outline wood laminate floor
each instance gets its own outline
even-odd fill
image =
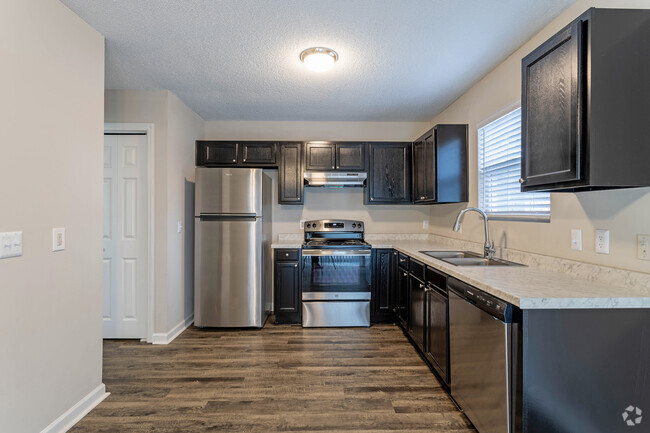
[[[152,345],[131,340],[108,340],[104,342],[103,381],[111,394],[75,426],[70,432],[260,432],[293,431],[326,432],[347,431],[384,432],[392,431],[469,433],[476,431],[458,410],[397,326],[382,325],[369,328],[327,329],[307,329],[291,326],[276,326],[268,323],[263,330],[201,330],[191,327],[167,346]]]

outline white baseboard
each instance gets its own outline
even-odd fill
[[[172,341],[194,322],[194,315],[193,313],[179,323],[167,333],[153,333],[152,344],[168,344]]]
[[[65,412],[43,430],[41,433],[63,433],[67,431],[71,428],[89,412],[111,394],[105,391],[105,385],[102,383],[73,406]]]

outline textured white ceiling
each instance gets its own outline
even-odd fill
[[[106,37],[106,89],[169,89],[206,120],[385,121],[429,121],[571,4],[573,0],[185,0],[61,0]],[[338,51],[340,58],[333,71],[319,74],[307,70],[298,59],[300,51],[311,46],[326,46]]]

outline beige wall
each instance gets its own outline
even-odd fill
[[[592,263],[645,272],[650,272],[650,262],[638,260],[636,256],[636,234],[650,234],[650,188],[580,193],[551,193],[551,223],[546,223],[494,221],[490,223],[491,234],[497,244],[511,248]],[[650,0],[624,1],[591,1],[579,0],[438,116],[431,123],[470,123],[470,206],[476,206],[478,201],[477,170],[477,125],[520,99],[521,89],[521,59],[548,38],[590,7],[627,7],[650,8]],[[482,222],[476,215],[468,215],[461,234],[454,233],[451,229],[455,216],[466,204],[458,205],[440,205],[431,207],[431,233],[483,242]],[[611,238],[610,255],[601,255],[594,252],[595,229],[609,229]],[[570,232],[572,228],[583,229],[583,252],[577,252],[570,249]]]
[[[0,231],[23,231],[24,253],[22,257],[0,260],[0,432],[39,432],[101,384],[102,364],[102,243],[102,195],[104,44],[103,37],[56,0],[3,0],[0,16],[0,116],[3,120],[0,137]],[[66,249],[61,252],[51,253],[53,227],[66,227]]]
[[[422,228],[422,221],[428,219],[428,209],[424,206],[367,206],[363,204],[363,188],[332,189],[316,188],[306,188],[304,206],[282,205],[277,204],[277,171],[268,171],[274,182],[273,213],[273,227],[274,239],[281,233],[303,233],[298,224],[301,219],[341,218],[362,220],[367,223],[367,233],[423,233],[427,231]],[[411,141],[430,126],[425,122],[257,122],[240,121],[226,122],[210,121],[205,123],[205,137],[209,139],[218,139],[301,140],[352,140]]]
[[[194,167],[194,141],[203,137],[204,120],[187,107],[172,93],[166,90],[106,90],[105,95],[105,123],[154,123],[155,171],[155,301],[154,333],[167,333],[193,312],[193,289],[191,275],[193,271],[193,219],[189,218],[186,208],[193,203],[193,194],[185,195],[188,190],[193,191]],[[177,233],[178,220],[187,230]]]

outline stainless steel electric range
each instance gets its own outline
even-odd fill
[[[304,222],[304,243],[302,247],[302,327],[333,327],[370,326],[371,245],[364,241],[364,225],[363,221],[341,220],[317,220]]]

